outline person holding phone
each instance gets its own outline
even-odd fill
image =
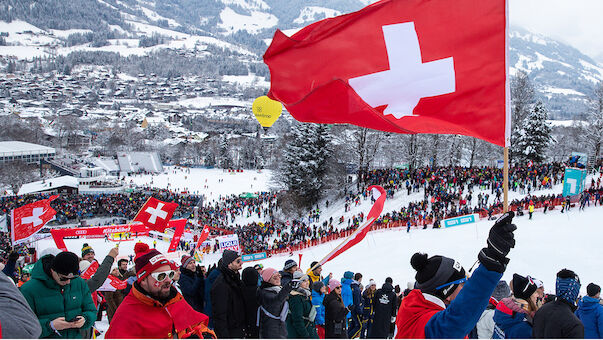
[[[33,270],[31,279],[21,287],[21,292],[37,317],[42,330],[40,338],[81,338],[81,330],[90,329],[96,319],[96,309],[89,289],[85,281],[79,277],[79,269],[78,256],[71,252],[61,252],[56,255],[46,255],[36,262]]]

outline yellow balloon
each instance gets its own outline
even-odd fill
[[[256,118],[262,127],[271,127],[276,121],[280,116],[282,112],[282,103],[273,100],[266,96],[262,96],[255,99],[252,105],[252,110]]]

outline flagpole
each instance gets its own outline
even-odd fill
[[[507,146],[508,147],[504,147],[504,157],[503,178],[503,187],[504,195],[503,212],[507,212],[508,210],[508,194],[509,172],[509,147]]]
[[[312,267],[311,266],[310,270],[314,270],[317,267],[323,264],[323,261],[325,261],[331,257],[334,253],[338,251],[341,247],[343,245],[347,242],[353,237],[357,235],[361,230],[365,228],[369,225],[375,220],[377,220],[375,218],[371,218],[366,221],[362,226],[358,227],[355,231],[336,247],[322,259],[318,262]]]

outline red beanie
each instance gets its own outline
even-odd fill
[[[150,249],[148,245],[144,243],[140,242],[135,245],[134,249],[136,256],[134,260],[137,277],[137,281],[139,282],[146,277],[151,273],[157,269],[165,265],[170,265],[170,263],[165,256],[155,249]]]

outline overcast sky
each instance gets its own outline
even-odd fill
[[[517,25],[535,33],[541,34],[568,44],[576,48],[585,54],[591,57],[603,65],[603,0],[509,0],[509,18],[511,25]]]

